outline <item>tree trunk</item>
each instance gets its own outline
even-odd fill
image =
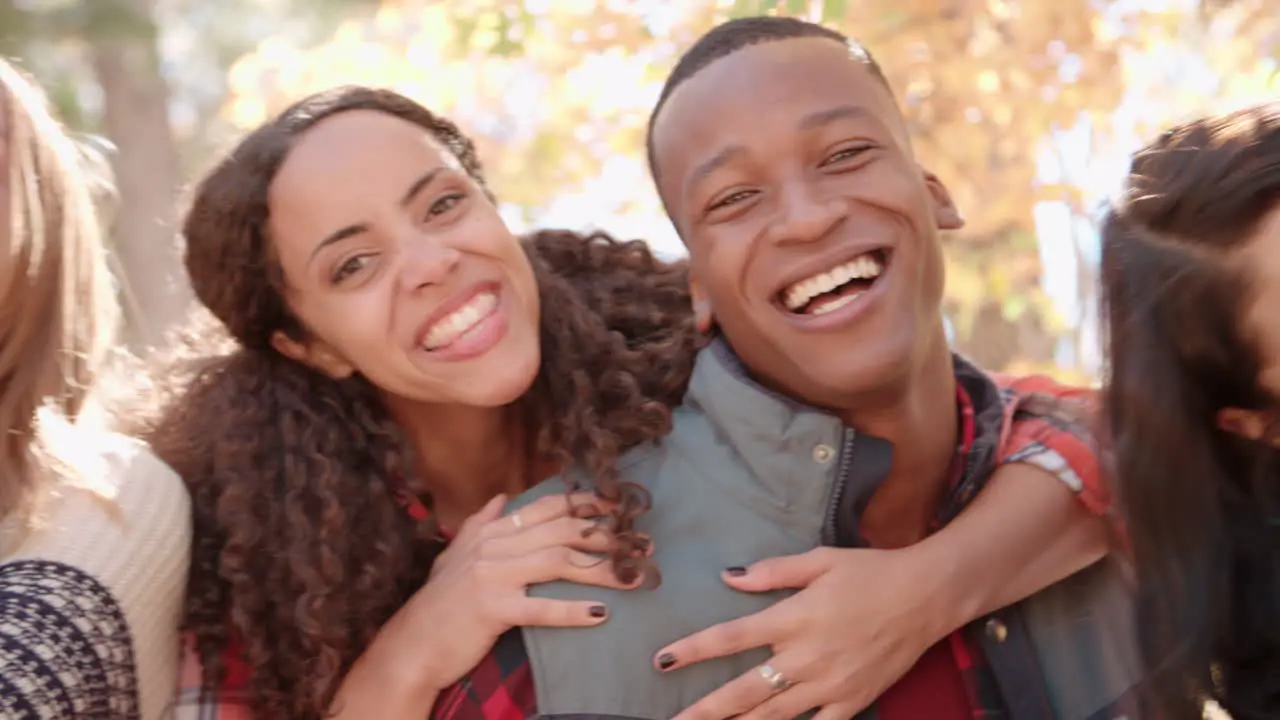
[[[169,91],[161,72],[153,0],[116,0],[122,8],[132,14],[142,32],[104,34],[89,38],[93,68],[103,93],[103,126],[118,152],[111,158],[121,200],[112,230],[113,245],[123,270],[123,296],[126,307],[125,344],[141,355],[162,342],[165,332],[184,316],[190,305],[191,293],[181,265],[181,249],[176,224],[178,195],[181,182],[180,162],[168,115]]]

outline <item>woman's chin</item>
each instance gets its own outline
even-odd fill
[[[390,405],[400,408],[400,412],[411,412],[412,406],[495,408],[508,405],[518,400],[532,388],[540,367],[540,355],[535,348],[532,352],[512,353],[491,353],[461,373],[441,374],[439,367],[416,365],[407,374],[403,368],[392,376],[368,372],[363,373]]]
[[[510,355],[504,357],[498,366],[486,369],[460,390],[460,401],[468,405],[479,407],[499,407],[511,404],[517,401],[530,391],[534,384],[540,368],[540,356],[535,353],[530,356],[514,361]]]

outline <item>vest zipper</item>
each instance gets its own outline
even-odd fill
[[[826,516],[821,535],[821,544],[829,546],[836,546],[838,538],[837,531],[839,509],[852,464],[853,449],[857,432],[847,426],[843,431],[842,443],[839,456],[837,475],[828,499]]]

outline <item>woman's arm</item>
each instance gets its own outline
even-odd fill
[[[980,494],[942,530],[911,546],[890,550],[820,548],[800,555],[766,559],[722,577],[728,585],[746,593],[792,588],[800,591],[764,611],[708,628],[657,650],[654,665],[667,672],[752,647],[771,646],[776,654],[770,666],[790,678],[801,678],[795,690],[773,694],[754,670],[732,681],[684,711],[678,720],[697,720],[738,716],[793,717],[816,705],[824,708],[818,717],[851,717],[864,709],[910,669],[926,650],[952,632],[994,610],[1027,597],[1097,561],[1107,552],[1107,529],[1098,509],[1103,498],[1093,442],[1085,425],[1066,422],[1070,414],[1058,415],[1050,382],[1048,397],[1038,388],[1040,402],[1021,404],[999,446],[1002,461]]]
[[[1096,413],[1096,395],[1093,391],[1062,385],[1040,375],[1017,379],[1003,379],[1000,384],[1020,394],[1000,446],[1001,462],[981,493],[947,527],[910,549],[929,571],[944,582],[939,593],[941,616],[949,625],[940,628],[940,635],[1045,589],[1101,559],[1109,550],[1108,518],[1112,508],[1111,494],[1103,478],[1092,424]]]
[[[1073,574],[1104,557],[1108,549],[1106,520],[1089,511],[1077,498],[1074,490],[1048,471],[1032,465],[1015,463],[1000,466],[972,504],[945,528],[905,551],[914,554],[926,575],[935,573],[940,584],[935,595],[939,637],[973,620],[1025,598]]]
[[[69,462],[82,473],[82,479],[42,490],[34,523],[4,558],[3,626],[18,634],[6,636],[2,675],[13,682],[17,672],[40,672],[13,659],[25,644],[50,644],[59,650],[47,660],[55,667],[98,668],[114,679],[128,677],[136,686],[133,699],[142,718],[157,718],[170,703],[177,680],[174,660],[189,557],[190,537],[190,501],[181,480],[142,444],[120,436],[76,430],[65,441],[78,443],[68,450]],[[68,643],[55,612],[36,619],[30,613],[40,602],[66,613],[65,621],[93,639],[82,645]],[[115,681],[105,684],[81,676],[76,693],[91,693],[96,700],[119,691]]]
[[[384,652],[376,640],[366,653],[360,657],[345,677],[332,704],[333,718],[337,720],[352,720],[376,717],[388,720],[421,720],[429,716],[441,689],[433,687],[421,677],[405,672],[415,666],[404,662],[391,652]],[[395,632],[395,618],[382,631]]]
[[[994,610],[1032,594],[1094,562],[1105,553],[1105,527],[1075,498],[1075,490],[1054,474],[1035,466],[1020,463],[1001,466],[966,510],[942,530],[911,546],[889,550],[820,548],[801,555],[763,560],[724,578],[728,585],[748,593],[799,587],[801,591],[756,614],[708,628],[658,650],[653,659],[657,667],[670,673],[693,663],[733,654],[749,647],[771,646],[775,653],[770,667],[802,681],[797,692],[771,693],[754,670],[718,689],[682,712],[677,720],[708,720],[739,715],[793,717],[815,706],[823,707],[820,717],[850,717],[860,712],[911,669],[925,651],[953,631]]]
[[[341,720],[376,717],[387,720],[422,720],[429,717],[438,692],[426,686],[410,669],[418,667],[386,650],[387,642],[379,644],[375,642],[357,661],[344,678],[336,694],[329,717]],[[254,720],[253,704],[247,682],[250,671],[242,656],[234,652],[223,654],[227,665],[222,684],[208,692],[202,692],[202,667],[195,649],[194,638],[188,637],[184,645],[180,684],[172,714],[173,720]]]

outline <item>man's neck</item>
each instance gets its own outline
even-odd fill
[[[844,423],[858,430],[891,442],[894,446],[892,467],[888,477],[872,497],[859,522],[860,533],[875,547],[889,548],[910,545],[924,538],[947,488],[948,472],[955,458],[958,442],[956,381],[951,353],[941,338],[913,371],[899,400],[890,407],[874,412],[849,411],[843,414]]]
[[[518,494],[529,486],[532,469],[528,443],[516,409],[511,407],[489,408],[454,406],[445,407],[393,401],[389,402],[415,451],[417,478],[412,485],[431,494],[436,514],[443,526],[455,527],[499,493]]]

